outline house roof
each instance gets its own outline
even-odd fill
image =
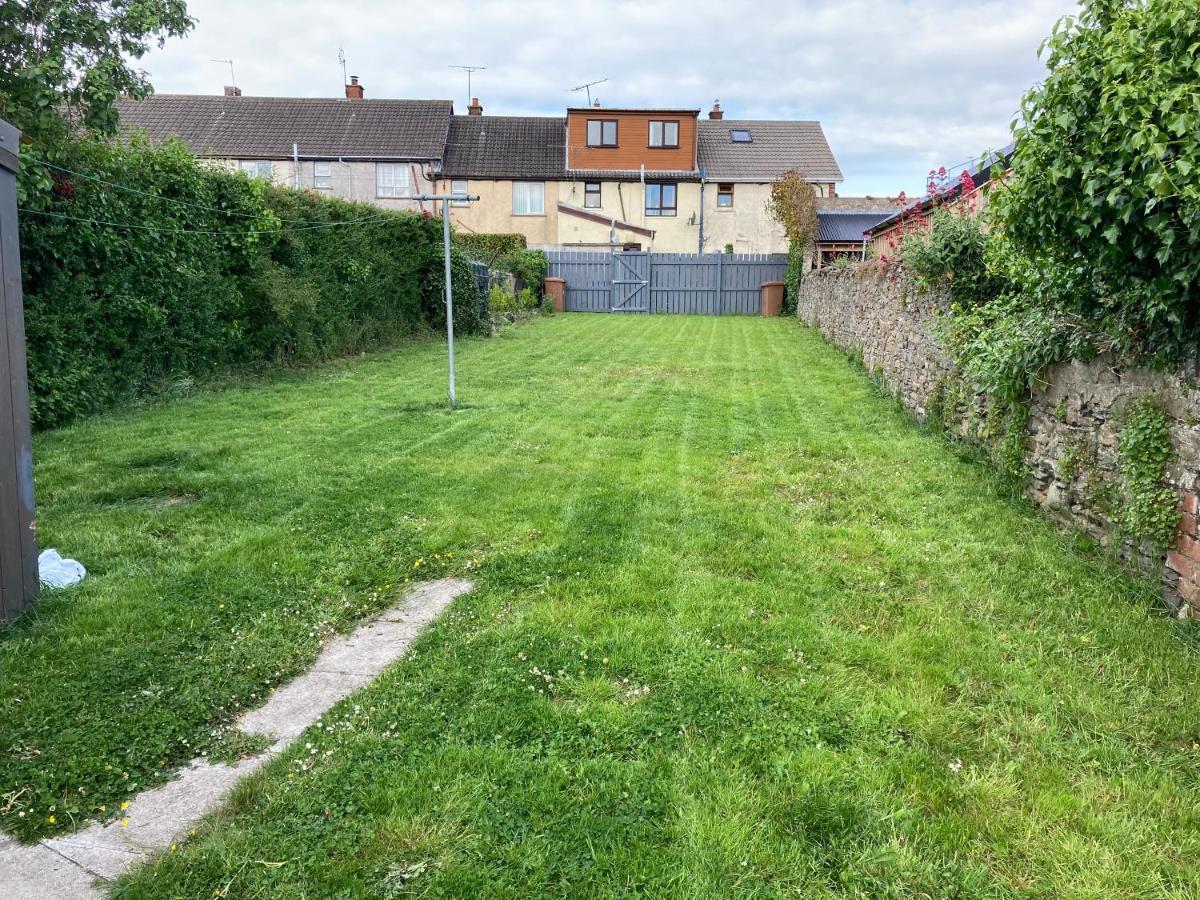
[[[818,242],[833,242],[842,243],[863,241],[869,228],[892,215],[894,211],[890,208],[872,211],[818,210]]]
[[[565,119],[552,117],[455,116],[451,118],[442,172],[444,177],[559,179],[564,177]]]
[[[841,182],[843,175],[830,149],[821,126],[818,121],[722,120],[700,119],[698,134],[698,160],[708,181],[741,181],[764,182],[773,180],[788,170],[799,169],[811,182]],[[733,142],[730,137],[730,130],[750,130],[751,142]]]
[[[1001,150],[988,153],[956,174],[951,175],[947,181],[938,189],[875,224],[869,231],[873,235],[888,230],[912,212],[926,210],[938,204],[953,200],[962,193],[963,183],[963,171],[969,175],[976,188],[980,188],[991,180],[992,167],[999,162],[1008,167],[1015,149],[1015,141]]]
[[[123,134],[146,132],[153,143],[175,136],[181,139],[195,155],[226,158],[292,158],[294,142],[302,157],[426,160],[441,160],[452,113],[452,102],[440,100],[233,97],[202,95],[155,95],[143,100],[120,99],[117,104]]]

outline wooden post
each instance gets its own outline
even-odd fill
[[[0,120],[0,330],[0,616],[9,621],[37,599],[38,583],[32,456],[16,192],[16,177],[19,170],[19,132],[6,121]]]

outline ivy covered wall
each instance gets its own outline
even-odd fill
[[[1194,371],[1160,371],[1119,365],[1111,355],[1056,364],[1039,374],[1026,401],[1013,405],[976,391],[963,378],[940,338],[950,306],[948,285],[918,288],[901,273],[869,265],[841,271],[825,270],[808,274],[799,290],[798,316],[836,345],[861,357],[864,365],[922,421],[985,448],[996,464],[1056,519],[1090,534],[1139,568],[1162,573],[1164,598],[1178,614],[1200,617],[1200,497],[1200,383]]]

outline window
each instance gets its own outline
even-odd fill
[[[313,187],[316,189],[332,189],[332,164],[327,161],[322,162],[318,161],[313,163]]]
[[[666,121],[650,120],[649,125],[649,147],[674,148],[679,147],[679,122],[675,120]]]
[[[376,196],[382,198],[406,198],[411,196],[411,175],[407,165],[400,163],[376,163]]]
[[[745,143],[752,142],[752,135],[750,130],[742,129],[731,129],[729,133],[731,141]]]
[[[239,163],[240,170],[252,178],[261,178],[269,181],[272,177],[273,168],[271,161],[252,160],[244,160]]]
[[[538,182],[513,182],[513,215],[544,215],[544,183]]]
[[[451,194],[468,194],[468,181],[465,179],[455,179],[451,181]],[[451,206],[468,206],[471,204],[466,200],[451,200]]]
[[[733,206],[734,185],[730,183],[723,183],[718,184],[717,195],[717,207],[730,208]]]
[[[601,182],[585,182],[584,203],[584,208],[601,208],[602,204]]]
[[[650,183],[645,186],[645,216],[676,216],[676,184],[666,184]]]
[[[614,147],[618,146],[617,137],[617,120],[587,120],[587,146],[592,147]]]

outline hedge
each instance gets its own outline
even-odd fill
[[[401,337],[445,326],[441,221],[269,186],[241,175],[200,164],[178,143],[158,148],[81,141],[55,153],[55,164],[81,175],[42,166],[35,152],[28,153],[22,178],[23,206],[20,229],[32,420],[41,429],[151,393],[173,382],[235,369],[303,363],[382,346]],[[485,329],[486,308],[464,254],[456,252],[453,258],[457,332],[467,334]],[[53,189],[40,189],[51,174]]]

